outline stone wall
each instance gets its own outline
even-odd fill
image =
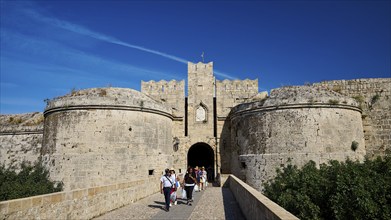
[[[250,101],[252,98],[258,94],[258,79],[252,80],[247,79],[245,80],[224,80],[222,81],[216,80],[216,88],[217,110],[217,117],[227,117],[232,107],[242,103]]]
[[[223,183],[225,187],[229,188],[233,194],[242,212],[247,219],[253,219],[272,220],[276,219],[283,220],[298,220],[298,218],[280,206],[269,199],[261,193],[239,179],[233,175],[229,175],[225,182]]]
[[[42,143],[43,130],[44,118],[42,113],[34,113],[7,115],[0,115],[0,163],[5,165],[5,167],[14,167],[18,169],[23,161],[33,164],[38,161],[40,154]]]
[[[175,117],[182,118],[184,117],[185,93],[185,80],[179,81],[174,80],[168,81],[162,80],[157,82],[153,81],[144,82],[143,80],[141,83],[141,92],[150,96],[156,100],[161,101],[168,106],[172,108],[172,112]]]
[[[172,117],[169,109],[143,94],[130,89],[106,88],[103,96],[99,89],[79,90],[77,95],[60,97],[49,102],[45,112],[45,126],[42,153],[43,163],[49,168],[51,180],[64,182],[65,191],[144,179],[156,172],[159,173],[172,164]]]
[[[194,64],[189,62],[188,65],[188,124],[189,130],[188,134],[190,138],[194,137],[196,138],[200,137],[205,138],[213,137],[214,135],[213,129],[214,119],[214,111],[213,100],[215,89],[215,85],[213,73],[213,62],[207,63],[208,64],[200,63]]]
[[[14,220],[23,219],[90,219],[98,216],[115,209],[131,203],[141,199],[159,191],[159,174],[142,180],[125,182],[95,187],[42,195],[31,197],[0,202],[0,219]]]
[[[363,111],[362,117],[363,119],[364,133],[367,156],[374,157],[379,155],[382,156],[387,150],[391,150],[391,78],[379,78],[377,79],[367,79],[341,80],[329,81],[313,84],[316,86],[330,89],[349,97],[356,99],[359,103]]]
[[[224,174],[228,174],[232,173],[231,170],[232,157],[233,157],[231,145],[231,123],[229,118],[225,118],[223,119],[219,119],[217,124],[218,126],[218,149],[220,156],[220,162],[221,166],[220,169],[220,173]]]
[[[361,112],[354,100],[334,92],[312,87],[305,86],[301,87],[289,87],[273,90],[270,97],[266,101],[243,104],[234,108],[230,117],[231,121],[231,172],[255,188],[261,191],[263,182],[275,176],[275,169],[289,162],[296,165],[301,166],[310,160],[314,160],[317,164],[324,163],[331,159],[344,160],[349,157],[354,160],[363,160],[365,153]],[[352,149],[353,142],[357,144],[357,149]]]
[[[162,80],[157,82],[153,81],[144,82],[143,80],[141,83],[141,92],[146,94],[153,98],[153,99],[162,101],[166,105],[172,109],[173,119],[172,130],[173,166],[178,172],[179,168],[182,172],[186,169],[187,163],[186,157],[182,156],[187,154],[183,152],[186,141],[185,134],[185,92],[185,80],[177,81],[173,80],[169,81]]]

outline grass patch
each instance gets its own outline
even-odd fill
[[[339,102],[338,100],[331,99],[327,102],[332,105],[336,105],[340,103]]]

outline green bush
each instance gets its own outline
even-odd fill
[[[374,95],[371,99],[371,105],[375,104],[380,98],[380,96],[381,95],[378,94]]]
[[[4,165],[0,165],[0,201],[2,201],[32,196],[50,193],[62,191],[63,185],[61,182],[53,182],[49,180],[48,176],[48,172],[39,162],[32,166],[26,163],[22,163],[21,167],[21,171],[17,173],[14,168],[8,168],[6,169]]]
[[[332,105],[337,105],[339,102],[340,101],[336,100],[331,99],[327,102]]]
[[[351,147],[352,151],[356,151],[359,145],[360,144],[356,141],[353,141],[351,145]]]
[[[363,163],[355,162],[348,160],[346,162],[330,161],[329,164],[321,164],[319,169],[316,167],[315,162],[311,161],[299,169],[296,166],[288,165],[281,170],[279,170],[275,179],[266,183],[264,193],[268,197],[301,219],[391,219],[391,156],[384,157],[373,160],[366,159]]]

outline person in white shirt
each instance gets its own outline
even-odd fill
[[[168,212],[169,210],[170,201],[170,197],[171,189],[175,183],[174,181],[173,183],[171,176],[169,168],[165,169],[165,174],[161,177],[160,182],[160,190],[163,195],[164,192],[165,202],[165,206],[163,209]]]

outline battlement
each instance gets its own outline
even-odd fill
[[[169,81],[164,80],[156,81],[152,80],[147,82],[143,81],[141,83],[141,92],[144,93],[151,95],[164,94],[175,94],[177,93],[184,94],[185,86],[185,82],[184,80],[180,81],[173,80]]]
[[[258,94],[258,79],[252,80],[248,79],[242,80],[228,80],[226,79],[221,81],[216,79],[216,87],[217,107],[218,105],[217,111],[218,117],[226,117],[229,113],[231,108],[241,103],[246,102]]]
[[[258,79],[252,80],[248,79],[242,80],[228,80],[227,79],[220,81],[221,80],[216,80],[216,90],[224,92],[224,91],[229,92],[242,92],[240,91],[247,92],[258,92]]]
[[[155,81],[152,80],[147,82],[141,81],[141,92],[150,96],[156,100],[161,101],[171,108],[173,109],[173,113],[175,117],[180,117],[184,116],[184,112],[183,105],[184,107],[185,89],[185,80],[178,81],[174,80],[168,81],[165,80]]]
[[[195,63],[188,62],[188,73],[208,73],[213,74],[213,62],[205,63],[199,62],[195,64]]]

